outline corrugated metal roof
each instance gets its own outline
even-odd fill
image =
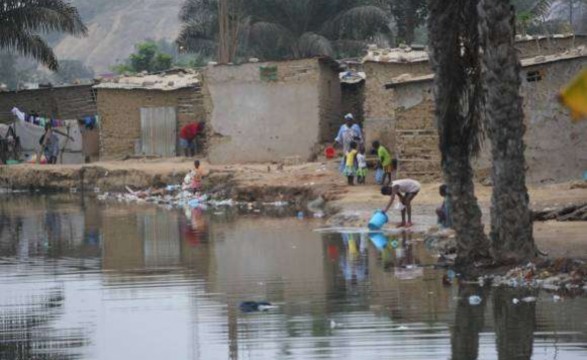
[[[165,72],[153,74],[140,74],[129,76],[122,75],[111,79],[101,80],[98,84],[93,87],[96,89],[110,89],[133,90],[150,90],[169,91],[200,86],[200,74],[196,71],[189,69],[173,69]]]

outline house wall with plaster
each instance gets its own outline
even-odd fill
[[[587,122],[573,124],[568,110],[557,101],[557,95],[562,87],[581,71],[587,64],[587,57],[577,58],[525,66],[521,74],[523,82],[521,91],[524,101],[525,122],[527,126],[525,137],[528,181],[533,183],[579,179],[587,168]],[[441,180],[440,158],[434,114],[435,107],[433,94],[432,81],[402,83],[389,90],[394,99],[393,106],[393,131],[397,141],[398,156],[400,164],[400,177],[412,177],[424,181],[436,181]],[[482,154],[474,163],[478,179],[482,180],[490,177],[491,171],[490,141],[486,139]]]
[[[320,143],[334,138],[335,124],[340,124],[340,103],[341,95],[337,69],[328,62],[320,59],[304,59],[299,60],[265,63],[251,63],[235,66],[217,66],[206,69],[205,80],[212,103],[211,117],[208,126],[208,142],[207,155],[211,163],[243,163],[280,161],[292,157],[305,161],[311,159],[315,154]],[[269,71],[271,78],[262,75],[262,71]]]

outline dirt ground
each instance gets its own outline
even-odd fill
[[[379,194],[379,187],[372,181],[366,185],[348,187],[345,178],[337,173],[338,161],[330,161],[284,166],[273,164],[213,166],[203,162],[203,168],[213,183],[230,178],[233,186],[245,190],[254,188],[276,196],[287,188],[310,189],[315,196],[322,195],[327,201],[327,213],[336,214],[331,220],[331,225],[364,226],[374,210],[385,207],[387,199]],[[0,168],[0,186],[15,188],[48,188],[66,190],[80,186],[101,191],[122,191],[126,185],[139,189],[160,184],[179,183],[183,177],[193,166],[191,161],[181,158],[173,158],[164,160],[132,160],[113,162],[102,162],[84,165],[27,165],[5,166]],[[535,238],[540,248],[554,257],[567,256],[587,258],[587,222],[551,222],[535,223]],[[587,186],[584,182],[555,184],[537,184],[528,186],[533,210],[561,207],[567,205],[587,203]],[[421,192],[414,201],[414,231],[424,232],[436,223],[435,208],[443,201],[438,192],[439,183],[424,184]],[[492,188],[477,183],[476,193],[482,208],[484,222],[488,230],[490,201]],[[391,227],[401,219],[395,210],[391,217]]]

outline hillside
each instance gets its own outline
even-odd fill
[[[65,37],[58,41],[55,50],[60,59],[76,59],[93,68],[97,74],[107,71],[111,65],[126,58],[134,49],[135,44],[146,39],[166,39],[173,41],[179,32],[181,25],[178,19],[178,14],[183,0],[100,0],[96,1],[82,0],[71,1],[77,6],[89,29],[89,36],[85,38]]]

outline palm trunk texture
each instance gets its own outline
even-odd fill
[[[452,206],[451,219],[457,235],[457,266],[467,266],[476,261],[490,258],[489,244],[483,230],[481,211],[474,193],[473,172],[470,159],[478,150],[481,129],[477,99],[480,94],[478,86],[480,81],[476,7],[478,1],[456,0],[429,0],[429,35],[431,55],[431,62],[435,75],[436,120],[439,133],[444,177],[449,190],[449,199]]]
[[[493,255],[497,261],[506,262],[527,260],[536,256],[529,200],[526,184],[524,151],[525,147],[523,139],[525,131],[523,107],[523,100],[519,94],[521,83],[520,77],[521,67],[517,54],[514,41],[515,27],[514,12],[509,0],[481,0],[479,8],[480,23],[479,27],[484,49],[482,58],[484,83],[486,96],[486,126],[491,143],[493,164],[492,172],[493,188],[491,211],[491,231],[490,236]]]

